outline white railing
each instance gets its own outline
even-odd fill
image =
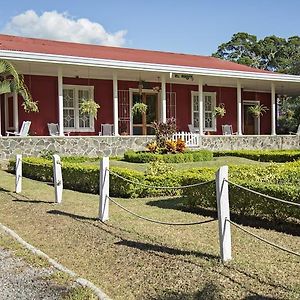
[[[177,132],[173,135],[173,139],[176,140],[180,139],[184,141],[188,147],[198,147],[200,144],[200,135],[197,133],[185,132],[181,131],[183,132]]]

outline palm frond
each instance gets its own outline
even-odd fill
[[[0,81],[0,95],[3,94],[9,93],[12,92],[11,87],[11,81],[9,80],[2,80],[4,81]]]

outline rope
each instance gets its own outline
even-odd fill
[[[227,221],[234,226],[241,230],[257,239],[270,245],[276,248],[294,255],[300,257],[300,253],[295,252],[284,247],[278,245],[263,238],[245,229],[236,223],[226,218],[226,222]]]
[[[130,183],[135,184],[149,188],[162,189],[180,189],[194,187],[203,185],[211,183],[215,181],[215,180],[208,181],[206,182],[198,183],[190,185],[182,186],[154,186],[145,184],[135,181],[133,181],[122,176],[108,169],[105,169],[113,175],[121,179]]]
[[[266,198],[270,198],[269,199],[284,203],[291,205],[292,205],[300,207],[300,203],[291,202],[291,201],[284,200],[271,196],[255,191],[245,187],[238,184],[225,179],[224,180],[231,184],[236,186],[240,188],[253,193]]]
[[[139,218],[153,223],[165,225],[180,226],[186,226],[203,224],[204,223],[208,221],[202,221],[187,223],[166,222],[162,221],[156,220],[142,216],[139,215],[131,211],[120,204],[111,198],[112,197],[107,196],[109,200],[113,202],[116,205],[130,214],[131,214]]]

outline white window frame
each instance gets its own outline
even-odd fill
[[[203,121],[203,130],[206,131],[217,131],[216,117],[213,114],[213,110],[211,111],[205,111],[205,96],[211,96],[212,98],[212,110],[216,105],[216,92],[203,92],[203,117],[202,115]],[[192,91],[191,94],[191,124],[194,124],[194,97],[197,96],[199,97],[199,92],[197,91]],[[205,127],[205,112],[212,112],[212,127]],[[194,128],[199,130],[199,127],[196,127]]]
[[[74,127],[64,127],[64,131],[81,132],[93,132],[95,131],[94,122],[94,118],[91,114],[89,117],[90,117],[90,127],[86,127],[86,128],[79,127],[79,106],[78,91],[81,90],[88,90],[90,94],[90,98],[94,100],[94,86],[73,85],[63,85],[63,90],[66,89],[74,89]]]

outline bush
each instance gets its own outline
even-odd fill
[[[281,165],[283,166],[273,165],[267,167],[251,166],[233,166],[229,168],[229,180],[243,186],[262,193],[268,195],[300,204],[300,189],[299,185],[300,179],[300,162]],[[300,209],[296,206],[284,204],[276,201],[265,198],[241,189],[231,184],[229,188],[230,208],[231,212],[235,212],[241,215],[247,215],[263,217],[267,218],[284,220],[291,217],[300,219]],[[194,187],[183,190],[183,195],[187,198],[187,205],[194,206],[198,205],[207,208],[216,208],[216,199],[215,182],[198,187]],[[202,182],[214,179],[214,173],[217,169],[209,168],[204,168],[199,172],[194,172],[183,178],[182,185],[190,185],[198,182]]]
[[[182,189],[162,189],[148,188],[137,183],[154,186],[176,186],[190,185],[201,182],[206,182],[214,179],[217,168],[205,168],[180,171],[166,172],[162,172],[158,175],[152,172],[145,174],[138,171],[122,168],[112,167],[110,175],[110,195],[114,197],[134,198],[141,197],[168,196],[183,195],[186,200],[186,204],[190,206],[194,206],[198,205],[202,207],[216,209],[216,202],[215,181],[204,185]],[[265,194],[290,201],[300,203],[300,161],[278,165],[273,164],[266,166],[233,166],[229,168],[229,179],[233,182]],[[251,215],[253,216],[284,220],[291,217],[300,219],[300,211],[299,207],[285,204],[272,200],[267,199],[241,189],[233,185],[230,185],[230,207],[231,211],[243,215]],[[82,192],[99,193],[99,168],[96,166],[90,166],[64,162],[62,164],[63,181],[64,187]],[[52,162],[42,158],[23,158],[23,175],[30,178],[46,181],[52,181]],[[134,182],[132,183],[124,180],[112,174],[115,173]],[[14,169],[14,162],[10,161],[10,169]],[[155,166],[155,168],[161,168],[161,166]]]
[[[241,157],[253,160],[264,162],[291,162],[300,159],[300,151],[298,150],[240,150],[236,151],[218,151],[214,152],[214,156],[216,157],[223,156],[234,156]]]
[[[148,163],[152,161],[161,160],[168,163],[178,163],[189,162],[204,161],[208,161],[213,159],[213,152],[208,150],[192,151],[188,151],[184,153],[168,154],[157,154],[149,152],[143,151],[139,152],[135,152],[131,150],[130,150],[124,153],[124,160],[128,162],[137,163]]]

